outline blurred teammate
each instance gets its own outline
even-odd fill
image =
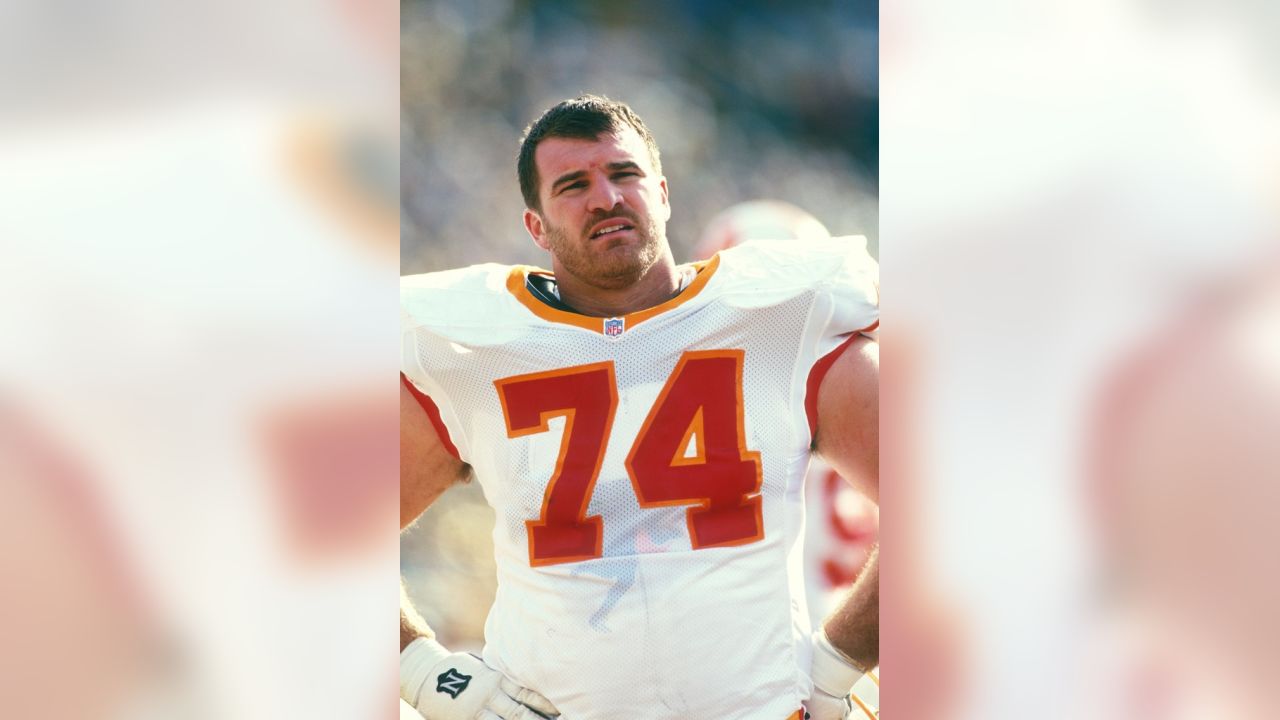
[[[497,516],[494,533],[499,585],[487,622],[483,658],[447,651],[409,608],[402,610],[401,696],[429,718],[674,718],[777,720],[843,717],[850,688],[878,663],[878,570],[874,553],[846,599],[816,632],[811,632],[801,570],[803,475],[814,450],[842,474],[877,486],[878,346],[863,334],[877,327],[876,265],[850,240],[744,244],[701,263],[676,266],[664,233],[671,207],[656,145],[642,121],[624,104],[588,95],[554,106],[527,130],[518,162],[526,228],[536,244],[550,253],[554,274],[524,266],[483,265],[402,279],[402,527],[409,524],[446,489],[474,472]]]

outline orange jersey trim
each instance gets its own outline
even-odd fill
[[[527,275],[531,273],[551,274],[542,269],[525,265],[519,265],[512,268],[507,281],[507,289],[518,301],[538,317],[553,322],[570,325],[604,335],[604,322],[609,318],[589,316],[554,308],[536,298],[528,289],[526,283]],[[638,324],[675,308],[699,294],[719,266],[720,257],[716,256],[709,260],[692,263],[698,272],[694,280],[682,291],[674,297],[656,306],[624,315],[624,328],[629,329]]]
[[[699,465],[706,463],[705,434],[703,415],[703,407],[699,406],[689,426],[685,432],[669,465],[674,466]],[[696,439],[695,452],[694,457],[687,457],[686,453],[691,441]],[[665,400],[666,393],[662,396]]]

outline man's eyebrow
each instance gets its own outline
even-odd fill
[[[586,176],[586,171],[581,170],[563,174],[552,183],[550,190],[554,193],[557,187],[565,183],[579,179]]]
[[[586,171],[580,170],[564,174],[557,178],[550,187],[550,191],[554,193],[560,185],[580,179],[586,176]],[[619,161],[606,164],[606,168],[611,171],[628,170],[634,170],[642,172],[642,168],[634,161]]]

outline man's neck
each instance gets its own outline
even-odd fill
[[[671,254],[662,257],[635,282],[626,287],[615,290],[593,286],[557,268],[556,278],[561,301],[585,315],[597,317],[617,317],[656,306],[675,296],[680,290],[679,274]]]

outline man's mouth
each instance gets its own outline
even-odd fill
[[[589,236],[590,239],[598,239],[610,235],[634,229],[634,226],[628,222],[616,220],[606,221],[596,226]]]

